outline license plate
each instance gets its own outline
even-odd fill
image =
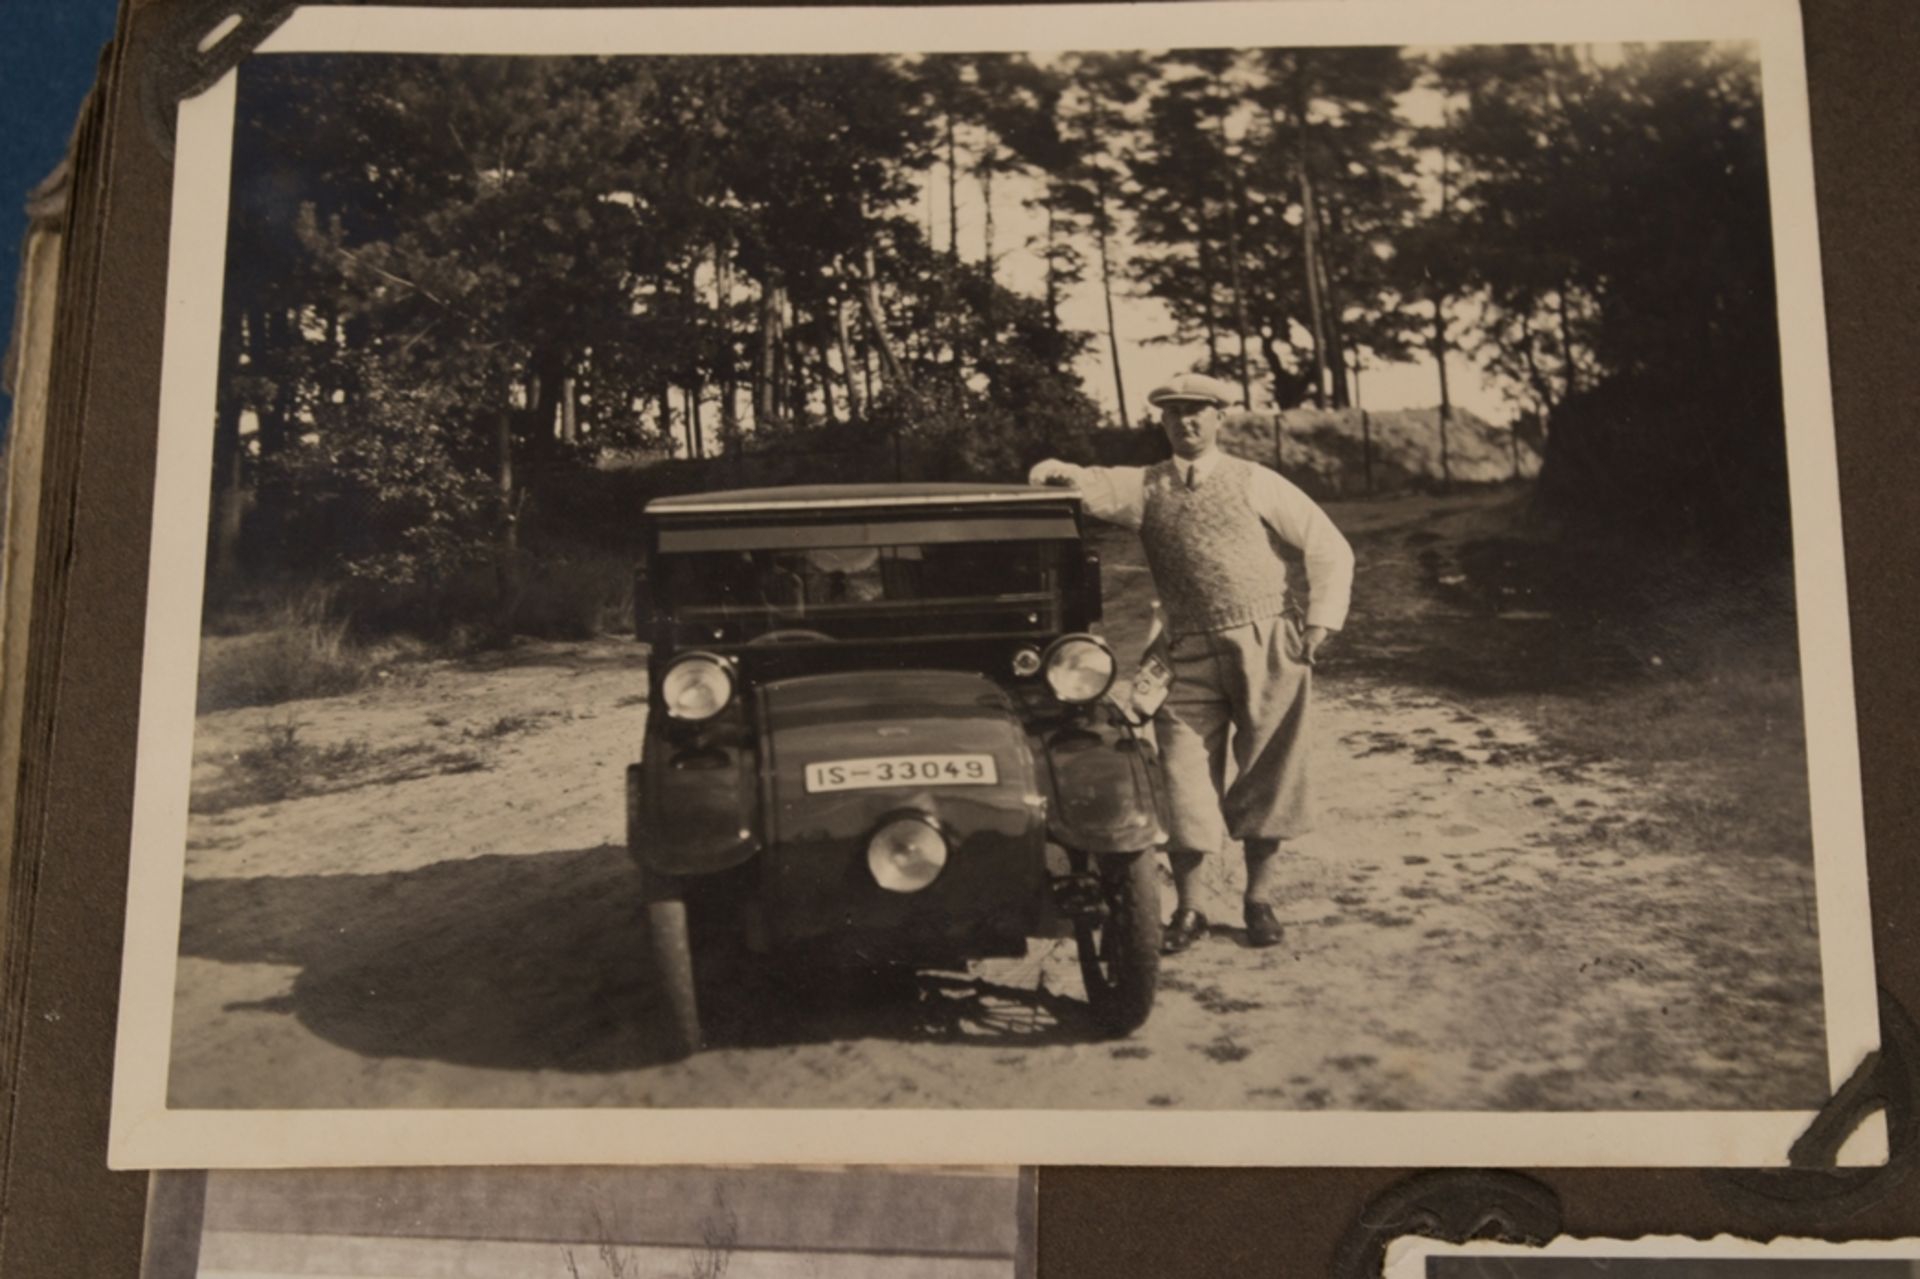
[[[863,789],[941,785],[992,785],[998,782],[994,758],[991,754],[942,754],[885,756],[819,762],[806,765],[804,777],[805,792],[816,793]]]

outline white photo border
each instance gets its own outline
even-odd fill
[[[1454,1243],[1417,1236],[1404,1236],[1390,1243],[1380,1279],[1426,1279],[1429,1260],[1473,1257],[1594,1259],[1819,1261],[1906,1260],[1920,1263],[1920,1238],[1836,1241],[1802,1238],[1749,1239],[1725,1234],[1708,1239],[1651,1235],[1632,1239],[1560,1237],[1539,1246],[1481,1241]],[[1815,1279],[1823,1273],[1809,1269],[1807,1279]]]
[[[1814,1112],[1214,1112],[649,1109],[229,1111],[169,1109],[166,1092],[184,873],[194,711],[237,73],[179,106],[131,860],[109,1155],[113,1168],[318,1166],[366,1164],[710,1162],[1287,1165],[1780,1166]],[[1608,6],[1529,0],[1469,0],[1441,5],[1348,2],[1201,3],[917,8],[572,10],[303,7],[261,45],[258,53],[639,54],[958,51],[1719,40],[1751,41],[1761,54],[1801,649],[1804,708],[1830,1087],[1838,1088],[1879,1041],[1837,470],[1817,236],[1804,55],[1796,0],[1628,0]],[[1846,1163],[1885,1162],[1885,1125],[1874,1115],[1842,1154]]]

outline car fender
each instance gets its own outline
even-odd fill
[[[656,736],[649,741],[649,749],[664,754],[658,762],[629,764],[627,776],[628,849],[643,869],[668,876],[710,874],[740,865],[761,851],[757,763],[752,753],[730,745],[704,745],[678,748]]]
[[[1133,853],[1160,847],[1165,841],[1164,803],[1151,743],[1115,713],[1104,707],[1086,719],[1047,730],[1040,736],[1038,753],[1044,757],[1049,788],[1048,835],[1055,843],[1093,853]]]

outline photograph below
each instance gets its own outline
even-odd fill
[[[544,1279],[1034,1279],[1034,1182],[1031,1173],[993,1169],[660,1167],[647,1169],[415,1169],[156,1173],[151,1181],[142,1279]]]
[[[1920,1240],[1874,1240],[1843,1242],[1798,1239],[1752,1240],[1723,1236],[1716,1238],[1560,1239],[1541,1249],[1486,1243],[1455,1245],[1410,1238],[1395,1242],[1382,1273],[1384,1279],[1920,1279]]]

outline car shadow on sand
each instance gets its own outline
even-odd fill
[[[622,846],[605,845],[568,851],[482,856],[378,875],[277,876],[188,880],[183,905],[180,955],[219,963],[276,965],[297,968],[289,994],[261,1001],[227,1003],[220,1012],[292,1014],[312,1035],[370,1058],[421,1059],[500,1069],[612,1072],[663,1063],[667,1012],[647,957],[638,877]],[[741,978],[712,1001],[707,1018],[710,1049],[751,1048],[865,1038],[1028,1048],[1085,1037],[1081,1003],[1057,993],[938,973],[873,975],[734,961]]]

